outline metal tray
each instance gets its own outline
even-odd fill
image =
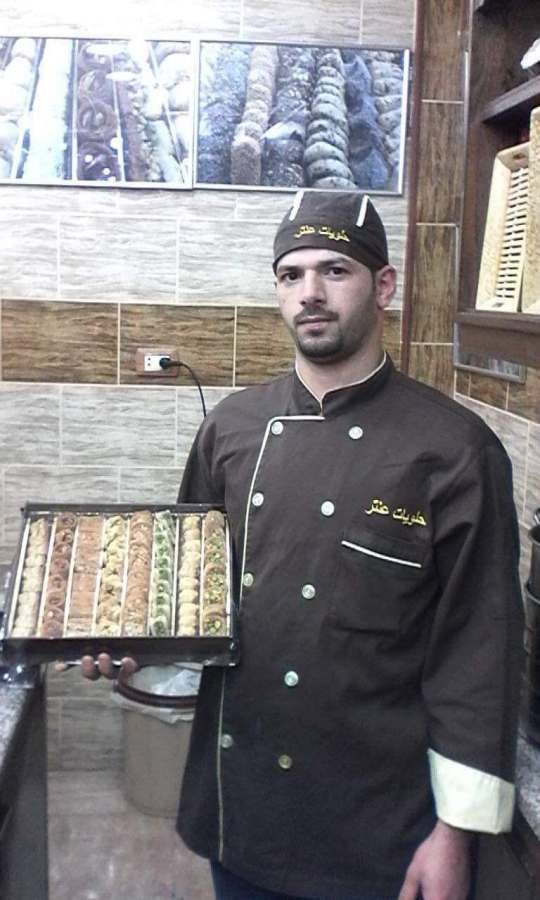
[[[228,521],[224,514],[226,551],[225,576],[226,581],[225,630],[219,634],[177,635],[178,597],[178,575],[183,552],[181,547],[182,519],[187,515],[198,515],[202,519],[207,512],[220,507],[204,504],[136,505],[132,504],[27,504],[23,511],[23,521],[0,634],[0,661],[6,665],[25,664],[30,665],[56,661],[75,663],[86,653],[95,656],[105,651],[116,661],[130,655],[141,665],[187,661],[208,665],[228,666],[237,664],[239,653],[237,634],[237,607],[234,598],[231,539]],[[98,634],[97,610],[106,559],[102,531],[100,541],[100,558],[96,565],[92,623],[89,633],[66,635],[69,619],[80,522],[92,516],[121,516],[126,523],[124,560],[122,564],[120,606],[123,614],[129,570],[129,532],[132,514],[143,511],[150,512],[155,529],[156,513],[170,512],[174,525],[173,555],[171,576],[172,592],[171,634],[160,636],[150,633],[150,617],[146,634],[136,636],[120,635],[121,623],[117,635]],[[46,541],[46,551],[41,586],[36,589],[39,596],[39,614],[31,635],[13,634],[22,581],[31,523],[44,519],[51,526]],[[49,581],[58,516],[74,514],[77,520],[66,579],[64,604],[62,608],[62,636],[42,637],[39,633],[51,588]],[[201,626],[204,610],[203,582],[205,543],[202,539],[201,548],[198,627]],[[151,545],[152,582],[157,553],[154,530]]]

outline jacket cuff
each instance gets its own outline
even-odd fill
[[[511,831],[515,800],[515,790],[514,785],[498,777],[444,757],[432,749],[428,749],[431,783],[438,818],[449,825],[466,830],[485,832],[494,834]]]

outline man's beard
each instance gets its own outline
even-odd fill
[[[375,290],[365,302],[362,319],[355,323],[356,327],[354,331],[349,330],[344,332],[337,314],[320,311],[316,308],[307,307],[294,319],[292,335],[297,348],[306,359],[317,361],[323,364],[341,361],[350,357],[362,349],[369,341],[377,322],[375,295]],[[302,332],[301,323],[306,321],[309,317],[319,315],[332,322],[327,333],[319,335],[312,335]]]

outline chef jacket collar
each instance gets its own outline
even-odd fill
[[[339,387],[326,392],[321,401],[316,398],[299,375],[297,368],[295,367],[293,392],[295,404],[299,413],[303,415],[321,415],[328,418],[341,414],[360,401],[367,400],[373,396],[383,387],[394,368],[393,362],[384,350],[383,357],[376,369],[363,379],[357,382]]]

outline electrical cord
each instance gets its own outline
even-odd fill
[[[203,413],[203,418],[206,418],[207,412],[203,392],[199,379],[191,367],[187,363],[174,361],[169,356],[164,356],[159,360],[159,364],[162,369],[167,370],[175,367],[179,368],[182,367],[188,370],[196,384],[199,392]]]

